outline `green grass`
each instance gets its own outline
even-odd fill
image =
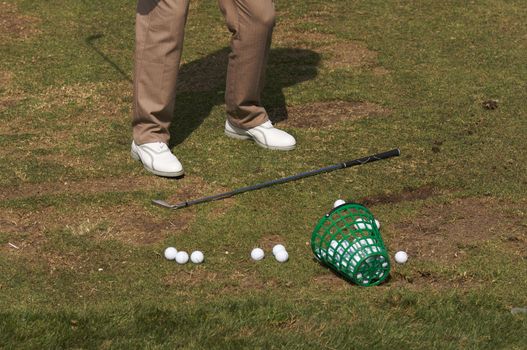
[[[387,110],[385,114],[325,122],[310,128],[283,124],[299,141],[295,152],[273,152],[223,137],[223,82],[229,35],[215,2],[191,1],[181,73],[182,87],[178,95],[171,144],[187,171],[184,179],[173,181],[151,177],[129,156],[135,2],[131,0],[87,1],[43,1],[7,0],[0,7],[19,9],[9,21],[27,21],[28,35],[11,28],[9,39],[0,42],[0,77],[7,77],[0,87],[0,296],[0,348],[294,348],[524,349],[527,338],[527,316],[510,314],[511,307],[526,307],[527,250],[526,145],[527,8],[521,0],[448,1],[276,1],[278,20],[269,62],[264,102],[269,109],[286,106],[294,108],[321,102],[369,102]],[[379,287],[362,288],[349,284],[315,261],[307,243],[315,224],[337,198],[373,202],[370,208],[383,225],[381,232],[392,256],[398,248],[410,251],[408,264],[393,267],[391,278]],[[151,206],[153,197],[180,200],[216,193],[344,161],[400,146],[399,158],[306,179],[174,212]],[[286,244],[291,258],[287,264],[278,264],[270,257],[257,264],[248,259],[250,250],[257,245],[270,246],[272,242]],[[162,258],[163,249],[170,245],[190,251],[198,249],[205,251],[206,264],[178,266]],[[335,50],[352,42],[374,54],[373,60],[350,66],[334,64]],[[196,72],[212,77],[207,89],[195,90],[202,82]],[[482,101],[498,99],[498,109],[485,110]],[[428,188],[428,195],[415,195]]]

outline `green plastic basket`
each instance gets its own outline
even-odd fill
[[[324,216],[318,223],[312,234],[311,241],[311,248],[316,258],[350,281],[362,286],[373,286],[381,283],[388,277],[390,270],[389,256],[373,216],[367,208],[359,204],[353,203],[345,203],[335,208]]]

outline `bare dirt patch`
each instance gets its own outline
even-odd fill
[[[137,205],[127,205],[114,208],[106,208],[92,212],[88,215],[82,215],[78,220],[72,221],[66,226],[73,234],[80,235],[88,235],[98,240],[114,239],[132,245],[146,245],[159,242],[174,234],[182,234],[196,215],[190,211],[175,213],[168,218],[163,218],[146,211],[141,207]]]
[[[380,116],[389,114],[389,110],[373,103],[367,102],[330,101],[332,102],[320,102],[310,103],[299,106],[294,106],[286,108],[277,108],[269,110],[270,119],[274,122],[284,121],[284,125],[302,128],[322,128],[331,126],[339,123],[343,121],[353,121],[368,117]]]
[[[39,32],[37,26],[41,20],[38,18],[21,14],[15,4],[4,2],[0,2],[0,39],[5,40],[22,39],[26,39],[38,33]]]
[[[373,74],[377,76],[382,76],[390,73],[387,69],[378,65],[378,53],[368,48],[365,43],[359,41],[343,40],[338,38],[333,34],[323,33],[315,31],[300,31],[294,28],[294,25],[289,24],[283,28],[278,27],[273,36],[273,43],[278,46],[283,46],[314,50],[324,56],[323,65],[331,69],[355,69],[365,67],[371,69]]]
[[[349,288],[354,285],[349,282],[335,273],[328,269],[328,273],[314,277],[312,280],[313,283],[317,285],[320,289],[329,291],[340,290]]]
[[[14,107],[21,99],[21,97],[17,96],[18,97],[12,96],[0,96],[0,113],[7,110],[8,109]]]
[[[451,203],[427,205],[422,209],[421,213],[411,220],[397,224],[393,227],[392,242],[387,242],[393,251],[404,250],[414,259],[441,262],[447,264],[451,264],[461,260],[472,250],[477,248],[487,241],[499,241],[514,245],[520,244],[524,246],[527,239],[525,230],[517,230],[521,225],[518,217],[512,216],[506,213],[507,204],[491,198],[466,198],[456,200]]]
[[[149,211],[145,210],[142,203],[117,204],[113,206],[99,206],[95,203],[91,205],[84,203],[77,208],[59,209],[51,206],[29,211],[21,209],[1,210],[0,215],[0,232],[4,232],[12,236],[16,245],[29,246],[38,246],[41,240],[37,239],[50,230],[67,230],[75,235],[87,237],[98,240],[115,239],[129,244],[138,245],[152,244],[163,240],[170,235],[181,234],[195,218],[195,210],[191,208],[172,212],[169,218],[158,215],[155,211]],[[22,189],[24,195],[29,196],[71,194],[77,192],[84,194],[95,194],[109,192],[127,192],[140,189],[163,189],[172,188],[177,185],[169,201],[180,201],[201,196],[212,191],[224,191],[208,184],[203,180],[195,176],[190,179],[182,178],[177,183],[164,179],[149,176],[142,178],[85,181],[72,184],[55,184],[35,185]],[[222,201],[211,211],[217,216],[219,212],[227,210],[232,205],[232,201]]]
[[[13,80],[13,73],[5,70],[0,70],[0,113],[5,111],[10,108],[14,107],[22,98],[21,94],[11,90],[11,84]]]
[[[142,177],[128,177],[86,180],[75,182],[61,182],[39,183],[34,184],[28,183],[22,184],[17,187],[11,188],[7,188],[4,192],[0,193],[0,200],[24,199],[28,197],[67,194],[84,194],[82,195],[110,192],[127,192],[141,190],[147,190],[163,188],[167,187],[168,182],[164,179],[147,175]]]
[[[164,219],[146,211],[138,205],[121,205],[108,208],[100,208],[95,205],[90,208],[81,208],[76,212],[62,212],[52,207],[48,207],[30,212],[18,210],[4,211],[0,212],[0,232],[8,242],[0,247],[0,253],[17,258],[23,258],[30,264],[45,267],[51,274],[58,270],[65,270],[80,271],[90,265],[90,254],[80,254],[59,248],[52,248],[57,244],[61,246],[55,233],[49,232],[57,231],[93,241],[116,240],[132,245],[146,245],[158,242],[173,234],[182,234],[194,217],[193,213],[188,211],[175,214],[168,219]]]
[[[331,68],[355,68],[367,66],[374,66],[377,61],[377,52],[368,49],[364,44],[359,42],[350,41],[345,43],[340,42],[324,47],[324,48],[330,55],[330,59],[325,62]]]
[[[372,72],[374,76],[384,76],[389,74],[390,72],[389,70],[384,67],[380,66],[379,66],[372,68]]]
[[[282,244],[282,245],[286,246],[285,242],[283,237],[277,234],[268,234],[270,235],[266,235],[260,239],[258,246],[262,248],[265,251],[272,251],[273,247],[278,244]]]
[[[447,275],[424,270],[420,270],[409,273],[402,273],[398,271],[396,265],[391,271],[389,279],[387,279],[386,283],[381,284],[380,287],[392,288],[396,287],[400,287],[417,289],[428,288],[436,290],[443,290],[452,288],[467,289],[477,288],[487,284],[488,286],[488,281],[482,281],[465,272],[453,273],[447,276]]]
[[[314,32],[302,32],[291,30],[288,28],[277,28],[273,34],[273,44],[277,46],[288,47],[293,47],[303,49],[309,49],[316,50],[327,46],[336,42],[336,36],[329,34]]]
[[[407,188],[403,191],[399,193],[393,194],[383,194],[375,196],[369,197],[363,197],[357,201],[368,207],[378,205],[396,203],[409,201],[422,200],[426,199],[439,194],[437,190],[431,185],[427,185],[422,187],[414,188]]]
[[[5,88],[11,84],[13,77],[13,73],[8,71],[2,70],[0,70],[0,81],[2,82],[2,86],[0,89],[5,89]],[[1,91],[3,90],[0,90]]]
[[[17,187],[9,188],[0,194],[0,200],[6,200],[21,199],[29,197],[55,195],[68,193],[73,194],[77,193],[86,194],[90,194],[103,192],[107,192],[113,190],[119,191],[120,190],[127,189],[144,180],[140,178],[138,179],[119,179],[107,179],[87,180],[76,182],[60,182],[42,183],[30,184],[32,183],[21,184]],[[127,188],[126,184],[129,180],[131,182],[131,186]]]
[[[176,213],[168,219],[160,217],[146,211],[140,205],[118,205],[111,207],[99,207],[95,205],[89,208],[84,207],[76,212],[62,212],[53,207],[48,207],[29,212],[20,210],[8,212],[3,211],[0,221],[0,232],[9,235],[12,243],[21,248],[17,253],[30,254],[40,247],[42,243],[46,241],[46,233],[50,231],[61,230],[69,232],[75,236],[83,236],[95,240],[115,239],[131,245],[142,245],[155,243],[164,239],[169,235],[183,232],[194,217],[193,213],[189,211]]]

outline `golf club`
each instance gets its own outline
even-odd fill
[[[157,199],[151,202],[156,205],[166,208],[173,209],[178,209],[201,203],[224,199],[238,194],[292,181],[336,170],[369,163],[380,160],[386,159],[400,155],[400,150],[398,148],[388,151],[341,163],[336,164],[318,169],[305,172],[290,176],[240,188],[235,190],[219,194],[173,204],[167,203],[166,201]]]

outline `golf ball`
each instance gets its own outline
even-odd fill
[[[167,260],[174,260],[176,257],[177,252],[176,248],[172,247],[165,248],[164,255]]]
[[[199,264],[203,262],[204,260],[204,254],[200,251],[193,251],[190,256],[190,260],[195,264]]]
[[[361,230],[365,230],[366,229],[371,230],[372,228],[371,224],[362,218],[357,218],[355,221],[355,229]]]
[[[339,199],[335,201],[333,205],[333,208],[335,208],[346,203],[344,200],[340,199]]]
[[[265,255],[263,250],[260,248],[254,248],[251,252],[251,257],[253,260],[258,261],[263,259]]]
[[[189,256],[187,252],[183,251],[178,251],[175,257],[176,262],[179,264],[186,264],[188,261],[189,260]]]
[[[276,253],[275,256],[276,260],[281,263],[286,262],[288,259],[288,255],[287,251],[283,250]]]
[[[398,251],[395,255],[395,261],[400,264],[403,264],[407,262],[408,258],[408,256],[406,252],[402,251]]]
[[[375,218],[375,222],[377,229],[380,229],[381,226],[379,221],[376,219]]]
[[[277,255],[277,253],[281,251],[285,251],[286,250],[284,246],[282,244],[278,244],[274,246],[272,250],[273,255]]]

